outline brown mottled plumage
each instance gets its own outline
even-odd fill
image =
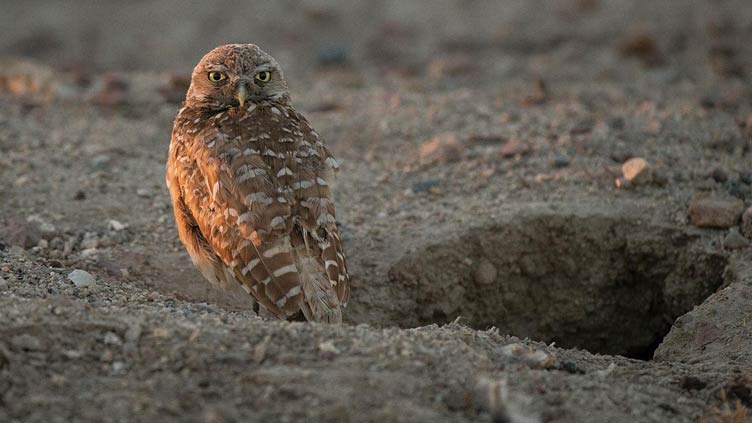
[[[275,60],[252,43],[219,46],[204,56],[195,68],[184,105],[175,119],[167,166],[167,184],[171,194],[179,235],[195,265],[210,282],[226,289],[239,284],[273,315],[281,319],[290,317],[302,312],[307,320],[341,322],[341,307],[349,298],[349,280],[342,245],[335,222],[335,210],[329,185],[330,174],[339,167],[318,135],[292,105],[283,73]]]

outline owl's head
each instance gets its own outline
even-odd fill
[[[186,97],[186,106],[218,110],[245,106],[250,102],[257,104],[268,100],[289,101],[287,84],[282,71],[276,60],[254,44],[230,44],[217,47],[206,54],[193,70],[191,84]]]

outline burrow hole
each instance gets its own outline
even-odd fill
[[[721,286],[728,258],[697,231],[665,225],[648,225],[636,219],[605,216],[574,217],[553,213],[517,216],[508,221],[474,229],[461,236],[446,240],[404,258],[390,270],[392,283],[402,283],[401,289],[414,298],[415,310],[405,310],[396,323],[403,327],[449,322],[460,316],[473,327],[483,329],[495,326],[503,333],[549,342],[565,348],[582,348],[594,353],[615,354],[638,359],[650,359],[675,320],[703,301]]]

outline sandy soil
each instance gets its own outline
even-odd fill
[[[151,2],[30,2],[3,6],[0,78],[0,422],[248,421],[511,422],[741,422],[752,402],[752,248],[752,215],[738,216],[752,201],[752,48],[752,8],[743,1],[632,1],[608,0],[524,1],[282,1],[260,5],[226,1],[191,5],[166,0]],[[278,58],[288,74],[294,100],[341,160],[335,199],[353,278],[353,297],[342,326],[268,321],[256,318],[245,297],[213,291],[193,268],[177,237],[163,175],[171,128],[191,67],[208,48],[230,41],[254,41]],[[700,192],[716,196],[710,219],[731,214],[732,220],[715,228],[698,227],[688,211]],[[650,171],[617,189],[623,163],[634,156],[646,159]],[[69,278],[76,268],[90,273],[94,280]]]

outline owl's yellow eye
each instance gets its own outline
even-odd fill
[[[269,82],[271,78],[271,72],[267,71],[261,71],[255,75],[255,79],[261,82]]]
[[[216,71],[213,71],[208,73],[208,79],[211,81],[216,83],[224,80],[228,77],[224,73]]]

